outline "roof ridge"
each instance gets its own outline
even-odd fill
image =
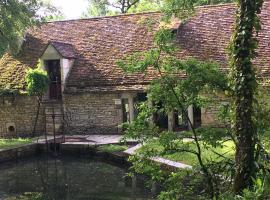
[[[159,11],[146,11],[144,12],[132,13],[116,14],[118,15],[105,16],[89,17],[87,18],[71,19],[58,20],[54,21],[44,22],[42,23],[56,23],[67,22],[78,21],[95,20],[110,18],[124,17],[128,16],[139,15],[156,14],[160,14],[163,12]],[[218,4],[208,5],[195,6],[195,9],[200,9],[216,7],[226,7],[234,5],[236,5],[236,3],[222,3]],[[266,0],[265,2],[267,2]]]
[[[136,15],[140,15],[155,14],[159,14],[162,12],[160,11],[149,11],[145,12],[133,13],[128,13],[120,14],[109,16],[101,16],[85,18],[74,19],[58,20],[54,21],[44,22],[42,23],[54,23],[63,22],[78,21],[91,20],[95,20],[107,18],[112,18],[123,17]]]
[[[232,6],[237,4],[233,2],[231,3],[220,3],[218,4],[204,5],[197,6],[194,8],[198,9],[203,8],[201,9],[205,8],[220,7],[227,7]]]
[[[74,45],[73,44],[65,42],[63,42],[56,40],[51,40],[47,42],[50,43],[58,43],[70,45]]]

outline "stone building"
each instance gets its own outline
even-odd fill
[[[56,114],[55,123],[57,131],[65,130],[66,132],[74,134],[118,134],[122,132],[119,126],[122,122],[134,119],[134,103],[146,98],[145,91],[149,83],[157,75],[150,71],[147,75],[138,73],[132,74],[125,74],[116,64],[117,60],[135,52],[144,51],[153,47],[153,34],[159,27],[161,14],[156,12],[150,13],[130,14],[115,16],[52,22],[42,24],[29,30],[25,36],[21,52],[15,56],[8,54],[4,55],[0,61],[0,89],[9,88],[19,91],[19,95],[0,96],[0,135],[22,135],[31,133],[37,108],[37,102],[35,97],[30,97],[25,94],[25,76],[27,68],[35,68],[39,60],[51,79],[50,88],[43,97],[42,110],[38,120],[37,132],[42,133],[46,131],[52,133],[52,113]],[[176,44],[180,47],[179,57],[183,58],[191,56],[203,60],[214,60],[220,63],[222,70],[226,71],[228,67],[226,50],[232,31],[235,9],[234,4],[224,4],[226,5],[198,7],[196,15],[184,23],[173,23],[170,28],[177,36]],[[265,2],[261,16],[263,28],[259,35],[260,44],[255,62],[260,77],[269,78],[270,74],[270,18],[270,2]],[[193,122],[199,125],[208,125],[215,122],[215,109],[200,109],[190,106],[189,115]],[[170,112],[169,116],[163,116],[158,123],[165,128],[174,129],[177,125],[174,114]]]

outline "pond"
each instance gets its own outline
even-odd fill
[[[41,157],[28,159],[16,164],[0,165],[0,199],[5,200],[76,200],[131,200],[135,199],[140,200],[152,199],[151,191],[145,185],[145,180],[141,177],[130,178],[126,176],[127,169],[96,159],[70,157],[52,158],[48,158],[43,156]]]

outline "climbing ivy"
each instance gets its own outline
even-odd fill
[[[254,98],[257,88],[257,84],[255,70],[252,61],[256,55],[255,51],[258,45],[258,41],[255,34],[257,34],[261,28],[261,25],[259,15],[261,12],[263,0],[237,0],[237,9],[236,18],[233,36],[229,47],[230,63],[231,68],[230,85],[233,91],[235,116],[234,117],[234,127],[237,138],[236,159],[236,170],[234,182],[234,189],[235,193],[241,193],[244,189],[252,186],[256,170],[254,152],[255,154],[256,133],[252,117],[254,113]]]

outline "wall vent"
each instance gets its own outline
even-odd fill
[[[9,122],[11,123],[6,123],[6,129],[8,134],[15,134],[16,132],[16,126],[14,122]]]

